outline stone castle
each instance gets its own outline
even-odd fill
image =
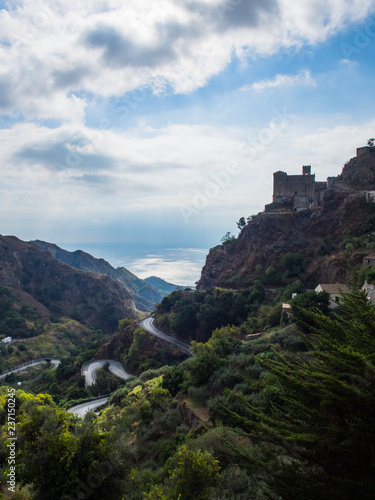
[[[272,203],[265,206],[265,212],[284,209],[297,211],[321,208],[325,198],[324,193],[329,189],[334,188],[340,188],[337,184],[338,177],[328,177],[326,181],[315,181],[315,174],[311,174],[311,165],[304,165],[302,168],[302,174],[298,175],[290,175],[282,171],[278,171],[273,174],[273,194]],[[367,152],[369,147],[361,147],[356,150],[357,158]]]
[[[328,189],[328,181],[320,182],[315,180],[315,174],[311,174],[311,165],[306,165],[302,167],[302,175],[290,175],[282,171],[278,171],[273,174],[273,201],[272,205],[278,206],[287,205],[289,201],[293,205],[292,209],[299,210],[309,209],[316,193]]]

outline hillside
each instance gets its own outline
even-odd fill
[[[252,217],[236,239],[228,241],[211,249],[208,256],[197,286],[198,290],[205,290],[215,286],[237,289],[249,286],[257,280],[268,286],[284,286],[298,278],[307,286],[314,287],[319,283],[347,282],[355,268],[360,267],[364,256],[372,253],[375,247],[375,204],[360,190],[374,188],[375,174],[375,154],[369,151],[359,157],[354,158],[346,164],[341,175],[336,178],[332,188],[325,190],[322,204],[313,210],[291,211],[266,211]]]
[[[155,276],[150,276],[152,277],[145,278],[145,280],[144,281],[153,287],[157,289],[162,296],[165,296],[174,291],[186,288],[186,287],[173,284],[166,281],[160,278]]]
[[[107,333],[115,330],[119,319],[135,317],[135,308],[133,298],[122,286],[104,274],[90,273],[72,268],[51,256],[37,245],[32,243],[26,243],[13,236],[0,236],[0,285],[11,291],[17,308],[17,304],[26,304],[35,309],[47,320],[53,315],[66,316],[87,325],[94,325]]]
[[[116,269],[102,258],[98,259],[83,251],[79,250],[72,252],[65,250],[54,244],[38,240],[31,242],[40,246],[43,250],[47,251],[55,258],[77,269],[90,272],[105,274],[123,286],[133,297],[136,307],[141,311],[153,311],[155,303],[160,302],[162,295],[154,288],[143,280],[140,279],[125,268],[121,267]]]
[[[151,335],[138,326],[137,322],[130,323],[129,319],[121,322],[116,333],[107,339],[104,340],[95,354],[95,359],[113,359],[122,362],[126,370],[135,375],[152,368],[158,368],[165,365],[171,365],[186,359],[186,354],[182,353],[177,347],[160,339],[155,336]]]
[[[77,485],[85,487],[96,500],[129,499],[233,500],[252,499],[297,499],[308,498],[312,500],[372,499],[374,489],[375,394],[372,365],[375,342],[374,338],[375,311],[363,294],[356,292],[346,296],[341,314],[333,316],[310,311],[308,318],[319,323],[302,336],[295,323],[268,330],[260,338],[244,341],[244,326],[226,326],[215,330],[207,343],[193,345],[194,355],[177,366],[154,366],[154,358],[144,359],[146,334],[126,320],[121,324],[118,333],[102,346],[102,356],[115,355],[127,365],[147,370],[121,384],[99,415],[89,414],[83,420],[55,405],[50,396],[40,392],[31,394],[15,385],[0,388],[0,404],[3,435],[10,428],[6,418],[6,403],[16,394],[17,416],[17,479],[27,495],[30,491],[37,499],[77,498]],[[54,399],[62,384],[66,384],[73,366],[66,360],[49,378],[56,381],[51,387]],[[109,374],[99,369],[103,392],[109,386]],[[84,396],[87,390],[78,387],[69,391],[69,398]],[[86,487],[99,472],[104,471],[96,489]],[[0,458],[0,466],[8,472],[7,456],[4,452]],[[165,356],[160,345],[158,362],[165,363]]]

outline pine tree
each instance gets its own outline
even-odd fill
[[[375,311],[363,292],[353,292],[344,296],[341,311],[331,319],[319,312],[305,312],[315,326],[304,338],[311,350],[307,353],[294,356],[274,351],[273,357],[258,356],[258,362],[277,378],[280,389],[281,403],[273,405],[271,415],[266,413],[236,394],[231,396],[242,401],[244,411],[236,413],[227,409],[233,421],[249,435],[253,441],[263,446],[263,465],[270,488],[283,498],[324,499],[365,499],[374,498],[375,478],[375,377],[374,359],[375,351]]]

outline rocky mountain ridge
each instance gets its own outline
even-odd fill
[[[12,291],[20,303],[26,303],[37,309],[47,318],[53,315],[61,315],[70,317],[84,324],[94,325],[105,332],[112,332],[117,328],[118,320],[125,318],[135,318],[136,314],[134,301],[131,295],[118,283],[104,274],[85,272],[74,268],[62,262],[43,250],[37,244],[24,242],[13,236],[0,236],[0,285]]]
[[[45,251],[50,253],[53,257],[79,270],[104,274],[108,276],[125,288],[133,297],[136,307],[141,311],[153,311],[155,303],[162,301],[163,296],[158,290],[123,267],[115,268],[110,265],[107,261],[101,258],[96,258],[80,249],[73,252],[68,251],[55,244],[37,240],[30,243],[35,243]]]

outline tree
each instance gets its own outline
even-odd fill
[[[92,421],[86,420],[82,423],[72,414],[67,413],[55,405],[49,395],[32,396],[17,390],[16,397],[20,405],[17,411],[18,424],[17,429],[17,477],[20,485],[31,485],[39,500],[80,498],[103,499],[121,498],[121,481],[125,478],[126,466],[121,464],[121,457],[114,445],[114,441],[108,433],[102,432]]]
[[[169,480],[172,486],[173,498],[179,498],[182,500],[193,500],[206,499],[209,488],[213,486],[215,477],[219,477],[219,462],[207,451],[196,451],[188,450],[186,446],[182,446],[175,456],[168,460],[166,464],[169,474]]]
[[[318,293],[313,291],[298,294],[291,302],[291,311],[294,319],[304,332],[307,328],[307,332],[311,326],[316,326],[312,318],[310,312],[316,310],[328,316],[330,296],[328,292],[323,291]]]
[[[284,268],[290,275],[297,276],[302,272],[304,259],[303,254],[290,252],[281,257],[281,263]]]
[[[277,378],[280,402],[273,404],[271,414],[266,414],[258,407],[233,393],[231,397],[238,400],[244,408],[238,412],[227,410],[230,417],[256,443],[267,443],[262,466],[268,473],[267,480],[271,489],[283,498],[308,498],[312,500],[330,500],[346,498],[367,499],[373,498],[375,483],[375,426],[375,368],[374,364],[375,340],[375,312],[363,292],[352,292],[343,295],[340,315],[330,318],[319,312],[305,312],[316,325],[305,339],[311,350],[308,356],[295,356],[274,351],[272,357],[261,355],[257,357],[259,363],[272,375]]]
[[[182,367],[178,366],[173,367],[166,372],[163,377],[162,386],[163,388],[168,390],[173,397],[177,395],[177,394],[182,388],[185,378],[185,373]]]
[[[221,239],[221,242],[225,244],[226,243],[234,241],[236,239],[234,235],[231,235],[231,232],[227,232]]]
[[[373,148],[375,148],[375,138],[370,138],[367,143],[367,146],[372,149]]]
[[[226,363],[224,359],[220,358],[215,351],[211,343],[204,344],[193,341],[191,349],[195,357],[190,362],[187,367],[189,371],[190,378],[192,386],[198,386],[207,383],[212,374]]]
[[[240,231],[247,225],[246,221],[244,217],[241,217],[237,223],[236,223],[238,228]]]

